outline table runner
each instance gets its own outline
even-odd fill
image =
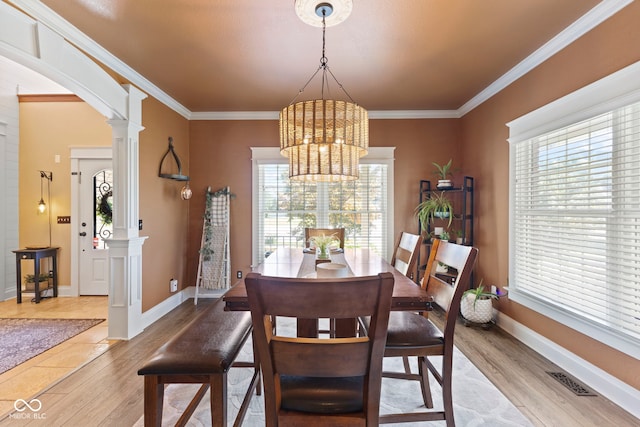
[[[316,254],[314,253],[304,253],[304,257],[297,274],[297,278],[306,278],[311,274],[316,272],[315,266]],[[331,258],[331,262],[343,264],[347,266],[348,272],[348,276],[355,276],[345,257],[345,254],[341,252],[332,252],[330,256]]]

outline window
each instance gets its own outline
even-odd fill
[[[624,77],[631,71],[626,69],[511,123],[510,182],[510,296],[514,300],[637,358],[640,354],[640,93],[631,92],[638,83]]]
[[[288,164],[277,148],[252,148],[254,189],[253,194],[253,264],[257,265],[278,246],[304,247],[304,227],[332,228],[345,227],[345,248],[368,247],[384,257],[390,252],[393,241],[393,207],[391,194],[393,186],[393,148],[369,148],[369,154],[360,161],[360,176],[358,180],[332,183],[316,182],[293,182],[288,179]]]

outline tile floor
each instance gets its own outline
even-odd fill
[[[107,340],[108,323],[105,321],[4,373],[0,374],[0,417],[13,410],[15,400],[20,399],[28,400],[57,382],[81,366],[89,362],[118,342],[117,340]],[[33,303],[27,298],[23,298],[23,304],[17,304],[15,299],[0,302],[0,317],[9,318],[100,318],[107,319],[108,303],[106,296],[88,296],[75,298],[46,298],[38,304]]]

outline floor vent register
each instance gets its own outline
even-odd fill
[[[573,378],[562,372],[547,372],[548,374],[569,389],[575,394],[579,396],[596,396],[595,393]]]

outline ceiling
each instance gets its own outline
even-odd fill
[[[292,0],[40,0],[46,5],[191,112],[276,111],[289,104],[320,64],[322,53],[322,29],[305,24],[297,17]],[[368,110],[457,110],[474,97],[598,4],[597,0],[353,0],[353,11],[346,21],[326,29],[326,55],[330,69],[353,99]],[[320,82],[319,78],[313,80],[298,100],[320,97]],[[334,83],[326,97],[346,99]]]

